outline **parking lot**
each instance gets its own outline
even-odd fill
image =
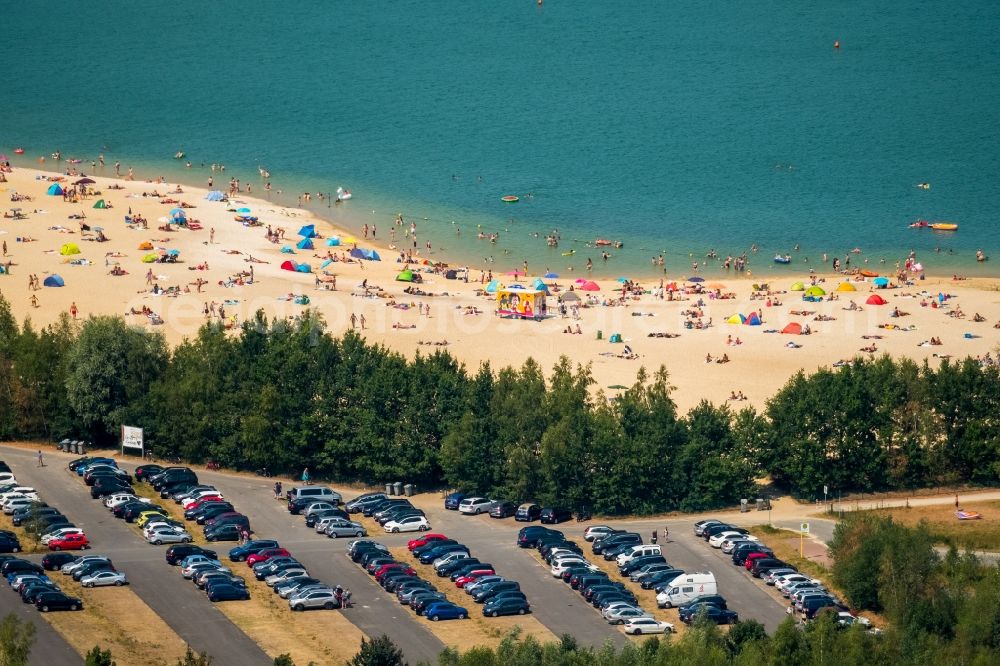
[[[214,656],[216,664],[265,664],[271,661],[259,645],[192,585],[176,585],[176,573],[163,563],[163,549],[146,545],[138,534],[115,519],[98,501],[88,499],[83,485],[64,467],[70,456],[50,455],[50,466],[36,468],[32,451],[3,446],[3,457],[17,468],[18,479],[42,489],[47,500],[66,508],[72,519],[92,536],[96,547],[112,556],[129,574],[135,592],[187,643]],[[341,613],[366,636],[389,634],[411,662],[436,659],[450,635],[430,631],[425,620],[415,616],[344,555],[347,539],[332,540],[305,527],[301,516],[289,515],[284,502],[274,500],[269,479],[199,470],[199,481],[213,484],[250,519],[256,537],[276,539],[309,569],[310,575],[351,588],[355,607]],[[525,525],[514,520],[462,515],[443,509],[440,497],[424,494],[413,499],[426,510],[433,529],[466,544],[480,559],[494,563],[504,576],[519,581],[528,594],[534,619],[555,636],[569,634],[585,645],[622,644],[628,640],[618,628],[609,625],[582,597],[556,578],[529,552],[516,547],[516,531]],[[671,564],[687,571],[710,570],[716,574],[720,591],[743,619],[758,619],[771,631],[784,619],[784,607],[764,589],[752,582],[724,556],[691,534],[691,520],[668,520],[672,532],[663,552]],[[402,547],[414,535],[378,533],[378,525],[365,518],[370,536],[394,548]],[[566,522],[554,527],[583,545],[582,532],[588,523]],[[654,525],[650,521],[612,522],[606,524],[636,530],[646,538]],[[216,549],[223,558],[233,543],[221,542]],[[469,610],[478,615],[482,609],[469,601]],[[461,631],[461,623],[450,623],[450,631]],[[133,471],[136,464],[122,463],[120,467]],[[357,494],[345,489],[345,500]]]

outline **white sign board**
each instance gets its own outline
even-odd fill
[[[144,433],[143,428],[127,426],[122,426],[121,440],[123,453],[125,449],[139,450],[141,454],[144,450]]]
[[[809,534],[810,530],[810,526],[808,522],[803,522],[800,526],[800,531],[804,534]]]

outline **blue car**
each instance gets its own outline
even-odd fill
[[[449,602],[440,602],[432,604],[426,608],[424,613],[430,620],[435,621],[453,619],[466,619],[468,616],[468,611],[464,608]]]
[[[465,493],[458,492],[449,494],[445,498],[444,505],[445,509],[457,511],[461,502],[467,496]]]
[[[236,562],[245,561],[249,555],[256,553],[263,549],[280,547],[276,540],[252,540],[244,544],[230,549],[228,556],[230,560]]]
[[[430,564],[439,557],[452,552],[464,552],[468,554],[470,552],[468,548],[461,544],[450,544],[448,545],[434,548],[420,555],[418,560],[423,564]]]
[[[77,467],[76,472],[81,478],[89,468],[96,465],[109,465],[113,467],[117,467],[117,462],[110,458],[93,458],[84,465]]]

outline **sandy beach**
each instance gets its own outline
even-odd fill
[[[477,294],[485,285],[479,270],[470,270],[469,281],[448,278],[421,264],[423,296],[403,293],[411,285],[394,279],[403,267],[387,240],[389,229],[378,228],[379,240],[364,240],[361,223],[340,231],[305,211],[238,195],[227,202],[208,202],[205,189],[163,184],[95,177],[89,196],[75,203],[46,193],[57,173],[17,168],[0,185],[0,241],[6,245],[0,289],[19,321],[29,316],[34,326],[45,326],[76,306],[78,320],[94,314],[119,314],[138,326],[156,327],[173,345],[194,334],[209,315],[236,326],[260,308],[270,317],[294,317],[310,307],[320,312],[332,332],[341,333],[354,325],[369,340],[410,356],[445,349],[473,369],[488,360],[494,368],[521,364],[530,356],[548,370],[562,354],[591,367],[598,388],[632,384],[640,367],[667,366],[682,411],[704,399],[719,403],[743,393],[734,406],[761,405],[798,370],[809,372],[861,354],[876,353],[938,363],[940,359],[995,354],[1000,337],[1000,279],[932,277],[895,288],[877,289],[872,279],[828,274],[769,281],[769,293],[753,290],[754,281],[711,271],[704,274],[703,294],[684,294],[684,276],[676,275],[679,291],[659,294],[660,280],[639,281],[642,293],[619,302],[622,284],[598,280],[599,291],[576,291],[583,301],[561,317],[554,296],[549,301],[550,317],[540,322],[496,318],[494,296]],[[300,226],[316,224],[315,248],[283,253],[281,247],[298,243]],[[829,294],[819,302],[807,302],[791,287],[796,280],[810,288],[812,279]],[[352,248],[351,235],[360,248],[377,249],[382,261],[342,261]],[[199,224],[160,229],[181,201],[188,221]],[[54,274],[63,277],[64,287],[29,288],[29,275],[41,282]],[[757,313],[763,321],[759,326],[726,323],[731,315]],[[544,280],[565,294],[581,274]],[[261,226],[251,226],[236,220],[238,208],[248,208]],[[176,263],[144,263],[146,255],[168,255],[176,249]],[[310,265],[311,273],[291,272],[280,267],[285,260]],[[787,324],[795,322],[812,330],[810,335],[782,334]],[[147,219],[148,229],[124,222],[130,211]],[[284,240],[274,243],[265,236],[268,227],[284,230]],[[406,219],[395,235],[401,243],[411,221]],[[885,298],[884,306],[866,303],[873,293]],[[61,254],[69,242],[79,247],[79,254]],[[362,220],[360,195],[342,208],[357,207]],[[345,241],[338,248],[326,245],[333,235]],[[59,184],[71,185],[80,177],[64,176]],[[514,276],[495,275],[500,283],[513,283]],[[321,269],[330,252],[337,260]],[[637,357],[623,357],[626,344]],[[111,208],[93,208],[102,198]],[[12,201],[15,192],[32,200]],[[684,324],[700,320],[705,329]],[[421,249],[428,238],[418,232]],[[623,342],[608,342],[616,332]],[[517,278],[530,284],[535,276]]]

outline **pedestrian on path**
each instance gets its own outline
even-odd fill
[[[651,537],[651,544],[656,545],[657,543],[658,538],[658,534],[655,528],[652,532]]]
[[[37,466],[40,467],[44,467],[43,455],[41,451],[42,450],[38,450],[37,455]]]
[[[310,477],[308,467],[304,467],[301,477],[301,481],[305,483],[307,483],[310,481]]]
[[[955,498],[955,508],[958,509],[960,505],[958,496],[956,493]]]
[[[666,525],[663,530],[664,538],[664,539],[665,544],[668,540],[669,533],[669,529]]]
[[[274,495],[276,499],[280,499],[282,491],[282,485],[281,481],[276,481],[274,485]]]

